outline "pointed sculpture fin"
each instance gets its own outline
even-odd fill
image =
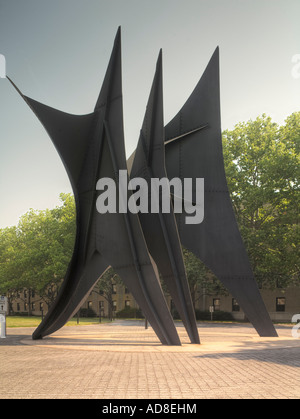
[[[260,335],[265,336],[276,336],[276,332],[264,304],[254,277],[235,217],[227,185],[223,161],[220,106],[219,67],[219,49],[217,48],[193,92],[177,115],[165,126],[165,135],[167,139],[179,137],[186,132],[191,132],[188,136],[179,141],[170,142],[166,147],[166,166],[168,177],[190,178],[194,179],[193,198],[195,202],[195,178],[204,178],[204,221],[199,224],[185,224],[186,213],[176,215],[181,243],[207,265],[223,283],[237,301]],[[204,129],[195,129],[204,125],[208,126]]]
[[[156,262],[159,270],[186,328],[192,343],[200,343],[192,301],[184,265],[183,257],[174,214],[169,193],[169,196],[163,198],[169,200],[170,211],[163,213],[159,204],[159,213],[152,213],[150,207],[147,213],[140,213],[139,217],[147,245],[152,256]],[[162,72],[162,52],[160,51],[157,63],[156,70],[139,139],[132,166],[131,173],[131,180],[136,176],[144,178],[147,181],[148,189],[151,188],[151,179],[156,178],[166,178],[164,136],[163,105]]]
[[[148,319],[157,335],[163,344],[180,345],[180,341],[160,284],[157,269],[148,251],[137,214],[115,212],[102,214],[96,210],[97,192],[96,185],[98,180],[107,177],[118,182],[118,173],[121,169],[127,174],[124,141],[121,73],[121,45],[119,28],[108,68],[98,100],[93,114],[81,118],[59,112],[28,98],[24,98],[43,123],[58,149],[62,158],[73,175],[77,217],[77,231],[74,252],[58,297],[48,312],[44,320],[33,335],[34,340],[40,338],[62,327],[80,306],[99,278],[108,266],[112,266],[121,277]],[[74,151],[79,154],[76,161],[72,156]],[[72,140],[78,146],[71,149]],[[85,140],[83,148],[81,140],[82,135]]]

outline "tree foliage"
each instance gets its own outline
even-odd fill
[[[17,226],[0,230],[0,292],[8,294],[11,300],[20,294],[25,288],[28,292],[27,302],[30,311],[30,301],[31,291],[37,292],[48,305],[54,301],[72,255],[75,236],[75,208],[73,196],[66,194],[60,194],[61,205],[51,210],[36,211],[31,209],[21,217]]]
[[[223,295],[228,294],[227,290],[211,271],[191,252],[183,247],[184,264],[185,262],[186,273],[190,288],[192,300],[194,307],[196,307],[196,303],[204,296]]]
[[[300,111],[288,117],[284,126],[280,127],[272,121],[270,117],[263,115],[255,120],[239,124],[231,131],[225,131],[223,135],[223,143],[225,166],[229,188],[235,212],[240,228],[257,280],[272,288],[279,284],[285,286],[299,282],[299,247],[299,209],[300,199],[299,195],[300,147]]]
[[[112,267],[111,267],[105,271],[98,281],[93,290],[93,292],[97,294],[102,296],[107,301],[108,305],[108,316],[111,320],[113,317],[113,313],[114,309],[113,302],[114,295],[116,292],[116,285],[123,285],[122,281],[118,274],[116,273]]]

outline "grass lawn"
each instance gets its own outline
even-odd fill
[[[9,327],[37,327],[40,323],[42,319],[41,317],[37,316],[7,316],[6,319],[6,326]],[[79,321],[79,325],[99,324],[99,319],[100,318],[97,317],[93,318],[80,318]],[[69,326],[76,326],[77,324],[77,317],[73,317],[66,325]],[[110,322],[108,321],[110,320],[101,318],[102,322]]]
[[[6,316],[6,326],[11,328],[16,327],[37,327],[40,323],[42,319],[38,316]],[[84,325],[99,324],[99,317],[89,318],[81,317],[79,320],[79,325]],[[237,324],[240,322],[232,321],[215,321],[217,322],[211,321],[199,321],[197,322],[204,323],[227,323]],[[77,317],[73,317],[66,325],[69,326],[77,326]],[[277,325],[291,325],[291,323],[285,322],[279,322],[277,323],[273,322]],[[102,317],[101,322],[104,323],[110,323],[110,320]],[[132,320],[138,320],[133,318]],[[176,322],[181,322],[177,320]]]

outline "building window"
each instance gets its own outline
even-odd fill
[[[34,312],[35,310],[35,303],[32,303],[31,306],[31,308]]]
[[[17,303],[17,311],[20,311],[20,303]]]
[[[92,309],[92,301],[88,301],[88,309]]]
[[[240,307],[238,303],[235,298],[232,298],[232,310],[233,312],[237,312],[240,311]]]
[[[99,306],[100,308],[104,308],[104,301],[99,301]]]
[[[125,300],[125,307],[130,307],[130,300]]]
[[[286,301],[285,297],[277,297],[276,300],[276,312],[284,312],[285,310],[285,305]]]
[[[117,292],[117,285],[116,284],[112,284],[112,294],[116,294]]]
[[[117,302],[115,301],[113,301],[113,311],[116,311],[117,309]]]
[[[214,312],[215,311],[220,311],[220,298],[217,298],[213,299]]]

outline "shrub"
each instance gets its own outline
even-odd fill
[[[79,312],[79,317],[83,317],[88,318],[97,317],[97,315],[93,309],[89,308],[81,308]]]
[[[116,318],[135,318],[139,319],[144,318],[144,317],[140,309],[128,307],[125,307],[124,309],[117,312],[116,314]]]
[[[230,312],[220,311],[214,311],[212,316],[213,320],[218,321],[229,321],[234,320],[233,316],[232,315]],[[209,311],[205,311],[195,310],[196,319],[199,320],[211,320],[211,314]]]

